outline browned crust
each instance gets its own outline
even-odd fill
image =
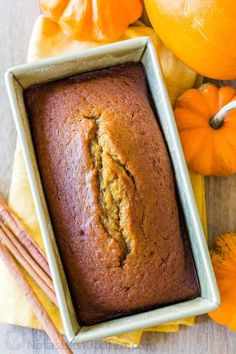
[[[39,168],[55,234],[77,314],[81,324],[90,324],[120,316],[171,303],[197,297],[200,292],[190,250],[185,246],[181,233],[172,169],[165,143],[150,104],[144,70],[141,64],[128,64],[74,77],[69,79],[26,89],[25,97]]]

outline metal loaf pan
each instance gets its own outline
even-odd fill
[[[41,61],[35,63],[18,66],[8,70],[6,74],[6,83],[13,114],[27,171],[48,259],[57,296],[58,303],[66,335],[69,341],[79,343],[113,336],[126,332],[149,327],[187,317],[206,313],[216,308],[220,300],[213,270],[194,197],[172,110],[155,49],[150,39],[146,37],[133,39],[86,50],[75,54]],[[201,289],[201,297],[187,301],[101,323],[96,325],[80,327],[76,319],[69,291],[54,236],[41,183],[33,147],[23,96],[23,90],[34,84],[43,83],[98,69],[125,63],[130,61],[137,62],[141,61],[145,67],[148,81],[153,100],[173,164],[176,182],[184,215]]]

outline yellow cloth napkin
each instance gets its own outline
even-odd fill
[[[195,73],[178,61],[172,53],[164,46],[156,35],[153,29],[143,25],[140,21],[130,26],[120,40],[127,39],[139,36],[150,36],[155,44],[162,66],[166,83],[172,103],[183,92],[195,84],[197,77]],[[59,27],[44,16],[40,16],[37,20],[34,27],[30,42],[28,54],[28,61],[33,61],[41,59],[70,53],[82,50],[89,47],[97,46],[97,42],[80,42],[72,40],[64,36]],[[38,244],[43,250],[43,245],[35,210],[22,156],[18,142],[17,144],[14,162],[12,181],[10,191],[9,202],[11,206],[27,226],[30,232]],[[5,266],[0,261],[0,321],[3,322],[36,328],[41,328],[27,300],[15,283]],[[206,222],[204,188],[203,177],[191,174],[191,179],[203,225],[206,232]],[[25,274],[59,330],[63,331],[60,316],[58,310],[46,297],[29,276]],[[134,347],[138,345],[142,335],[143,329],[138,331],[131,332],[115,337],[107,338],[106,341],[117,344],[121,344],[130,347]],[[189,318],[147,329],[143,331],[150,331],[177,332],[180,324],[187,325],[194,325],[194,318]]]

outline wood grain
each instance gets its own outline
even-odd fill
[[[3,80],[3,75],[6,69],[13,65],[25,62],[28,43],[33,23],[39,12],[38,0],[0,0],[0,46],[1,50],[0,61],[1,78],[0,83],[0,116],[1,120],[0,139],[0,195],[7,197],[11,177],[16,134]],[[100,342],[87,343],[73,349],[75,353],[92,354],[109,353],[113,354],[117,353],[122,354],[133,352],[141,354],[147,353],[166,354],[236,354],[236,334],[215,324],[205,316],[197,318],[197,324],[191,328],[183,327],[179,333],[166,334],[162,333],[149,333],[144,335],[140,347],[133,350]],[[236,231],[236,175],[226,178],[210,177],[205,180],[207,204],[209,235],[209,241],[211,245],[214,237],[221,232]],[[0,328],[0,354],[37,354],[54,354],[56,351],[47,337],[43,332],[10,325],[2,324]]]

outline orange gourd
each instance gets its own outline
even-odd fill
[[[178,58],[195,71],[205,76],[217,79],[222,79],[227,80],[236,79],[236,55],[235,51],[236,45],[236,8],[234,0],[144,0],[145,6],[151,22],[155,30],[166,46],[174,52]]]
[[[204,175],[226,176],[236,172],[236,90],[229,86],[217,87],[212,84],[204,84],[198,89],[191,89],[186,91],[175,103],[174,113],[181,141],[188,167],[194,172]]]
[[[230,233],[219,236],[216,240],[216,242],[211,254],[212,261],[216,277],[220,292],[221,298],[221,304],[219,308],[208,314],[212,319],[218,323],[226,326],[232,330],[236,331],[236,233]]]
[[[141,0],[118,0],[120,1],[109,0],[40,0],[41,6],[44,13],[50,18],[59,24],[65,34],[77,40],[91,40],[101,42],[107,42],[115,40],[121,36],[129,25],[135,21],[141,16],[143,7]]]

